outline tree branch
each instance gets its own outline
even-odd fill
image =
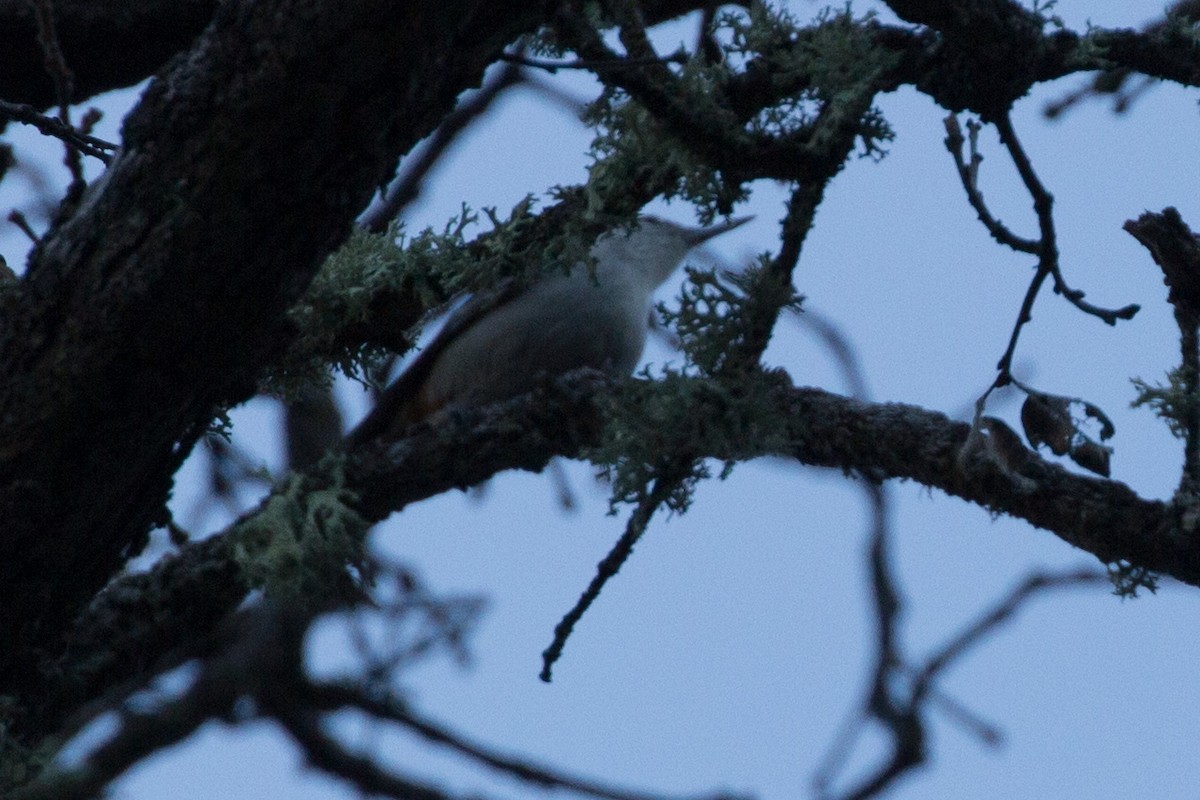
[[[211,627],[240,601],[253,582],[223,538],[193,545],[151,575],[122,579],[83,610],[164,515],[172,474],[217,411],[245,399],[293,336],[284,315],[398,158],[435,127],[512,39],[546,21],[550,6],[515,2],[468,3],[452,16],[437,2],[234,0],[223,3],[87,3],[55,2],[57,39],[78,80],[74,99],[147,75],[172,54],[195,45],[163,71],[125,122],[123,147],[101,182],[37,244],[24,279],[0,293],[0,514],[0,582],[7,592],[0,610],[0,694],[28,701],[31,712],[7,731],[18,738],[57,720],[74,697],[93,697]],[[711,453],[731,460],[780,453],[808,463],[914,480],[1050,529],[1105,561],[1127,561],[1198,584],[1200,558],[1175,539],[1167,505],[1141,499],[1120,483],[1080,477],[1030,454],[1017,475],[976,452],[962,458],[968,428],[931,412],[900,405],[870,405],[780,384],[769,393],[772,414],[787,424],[788,446]],[[553,454],[577,455],[601,438],[596,386],[573,389],[467,414],[383,448],[351,452],[341,481],[359,495],[352,510],[374,521],[418,498],[481,481],[502,468],[541,469]],[[1029,67],[984,59],[979,85],[963,80],[956,58],[966,52],[944,47],[941,36],[871,25],[872,39],[896,50],[896,65],[870,86],[873,93],[911,82],[944,103],[998,112],[1036,81],[1101,64],[1075,34],[1042,37],[1009,3],[993,0],[987,7],[1016,16],[1012,41],[1031,43]],[[0,94],[15,102],[53,103],[26,2],[0,0]],[[663,63],[626,63],[606,75],[690,120],[670,91],[678,86]],[[792,178],[825,178],[832,166],[795,147],[767,151]],[[671,1],[643,8],[649,22],[705,4]],[[626,211],[661,189],[646,182],[628,188]],[[157,39],[145,35],[147,21],[179,23]],[[730,99],[734,133],[752,108]],[[587,38],[582,40],[607,64],[612,54]],[[104,15],[120,30],[105,39]],[[950,78],[971,89],[947,94]],[[310,480],[332,486],[332,475],[316,473]],[[763,154],[745,146],[746,165]],[[140,36],[145,48],[119,48]],[[134,588],[160,591],[135,600]]]
[[[1106,562],[1126,561],[1200,586],[1200,556],[1188,541],[1172,535],[1175,517],[1167,503],[1142,499],[1122,483],[1072,473],[1030,451],[1018,473],[978,453],[962,454],[971,427],[934,412],[907,405],[866,403],[816,389],[791,387],[776,373],[769,393],[770,412],[785,422],[786,439],[755,450],[751,441],[741,451],[704,453],[715,458],[743,460],[762,455],[788,456],[801,463],[862,473],[878,479],[911,479],[998,512],[1025,519]],[[492,406],[465,410],[410,429],[406,437],[391,444],[377,440],[348,453],[344,461],[308,478],[313,488],[335,483],[354,492],[353,509],[368,522],[375,522],[413,502],[456,488],[466,489],[505,469],[541,471],[553,456],[577,457],[601,440],[600,405],[610,401],[611,382],[588,373],[569,375],[544,391]],[[147,573],[116,579],[76,623],[67,660],[55,667],[70,692],[92,696],[139,673],[148,664],[213,629],[255,587],[245,559],[235,557],[240,542],[236,528],[211,539],[188,545]],[[715,427],[728,417],[729,408],[698,405],[680,411]],[[79,695],[61,695],[60,701],[79,703]],[[653,392],[654,382],[638,386]]]
[[[223,3],[191,53],[150,86],[125,123],[123,150],[73,215],[48,232],[33,254],[24,280],[1,299],[0,372],[6,382],[0,424],[0,503],[6,522],[0,545],[0,579],[9,594],[0,611],[0,694],[40,697],[37,651],[61,640],[62,629],[165,515],[163,509],[173,472],[217,411],[251,395],[260,371],[290,338],[284,314],[400,155],[438,124],[461,91],[476,84],[507,41],[538,24],[540,8],[513,2],[472,6],[472,15],[448,17],[432,2],[401,5],[374,0],[351,5],[278,0]]]
[[[55,27],[62,54],[74,73],[72,102],[77,103],[109,90],[133,85],[156,73],[172,56],[188,48],[205,27],[220,4],[214,0],[55,0],[53,6]],[[28,0],[0,0],[0,98],[45,109],[59,102],[54,82],[43,66],[42,51],[38,43],[35,16]]]

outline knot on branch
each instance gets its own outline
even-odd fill
[[[1165,283],[1169,289],[1168,301],[1175,307],[1176,314],[1195,322],[1200,320],[1200,240],[1183,221],[1178,211],[1173,207],[1167,207],[1161,213],[1145,212],[1135,220],[1126,221],[1122,227],[1147,248],[1163,273]]]
[[[910,20],[928,25],[938,31],[940,37],[932,55],[941,68],[931,70],[916,84],[919,90],[928,94],[941,106],[953,112],[972,111],[986,121],[994,121],[1010,109],[1015,101],[1025,95],[1037,79],[1038,54],[1048,46],[1042,32],[1043,18],[1012,3],[972,3],[969,10],[951,11],[942,4],[911,3],[905,5],[942,7],[940,11],[917,14]],[[1013,53],[1030,54],[1028,58],[1013,59]]]

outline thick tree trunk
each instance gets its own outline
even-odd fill
[[[25,279],[1,299],[0,369],[5,389],[0,404],[0,582],[7,593],[0,615],[0,693],[26,697],[38,681],[37,649],[56,650],[65,626],[163,517],[173,472],[218,410],[250,397],[263,366],[290,341],[284,313],[402,155],[439,123],[462,91],[476,85],[504,44],[536,25],[543,12],[538,4],[506,2],[256,0],[222,4],[193,49],[155,80],[125,123],[123,148],[105,175],[35,249]]]

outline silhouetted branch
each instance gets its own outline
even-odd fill
[[[504,67],[480,89],[459,105],[438,127],[429,140],[416,154],[411,164],[406,163],[402,172],[388,187],[381,202],[370,208],[359,221],[364,228],[375,233],[384,232],[391,221],[399,216],[400,212],[418,197],[425,177],[449,147],[470,124],[484,113],[505,90],[518,84],[522,79],[519,65],[511,64]]]
[[[1049,590],[1088,585],[1110,585],[1109,575],[1089,568],[1056,574],[1035,574],[1026,578],[1005,597],[945,643],[920,665],[913,665],[900,647],[897,625],[902,606],[886,553],[886,525],[877,499],[871,550],[872,582],[876,613],[876,665],[864,707],[847,722],[825,759],[814,782],[818,797],[857,800],[880,796],[894,786],[897,780],[926,761],[927,715],[934,708],[941,709],[952,720],[976,734],[988,746],[999,742],[1000,733],[937,688],[937,679],[970,649],[985,641],[1034,597]],[[879,722],[888,732],[891,753],[868,776],[844,792],[832,793],[831,784],[845,765],[868,723]]]
[[[1134,303],[1113,311],[1098,307],[1084,301],[1084,292],[1069,287],[1062,276],[1053,211],[1053,197],[1041,182],[1012,125],[1008,111],[996,116],[994,121],[1001,140],[1033,202],[1040,235],[1036,241],[1017,237],[992,217],[984,205],[976,183],[979,160],[975,151],[975,130],[971,131],[972,159],[968,165],[961,158],[962,137],[953,115],[946,120],[948,149],[955,155],[956,163],[970,202],[994,238],[1018,251],[1034,253],[1038,258],[1037,268],[1024,296],[1007,346],[997,365],[996,379],[981,399],[981,404],[991,392],[1012,382],[1011,368],[1018,341],[1024,326],[1032,319],[1032,308],[1047,278],[1053,278],[1054,290],[1082,311],[1112,325],[1119,319],[1131,319],[1141,307]]]
[[[60,139],[69,146],[86,155],[96,158],[106,164],[110,163],[112,155],[118,148],[117,144],[80,132],[65,121],[39,113],[33,106],[8,102],[0,100],[0,116],[18,122],[36,127],[42,133]]]
[[[627,523],[623,534],[598,565],[596,573],[580,597],[554,628],[554,635],[551,643],[542,653],[543,666],[539,676],[542,681],[551,682],[553,666],[561,656],[566,643],[576,625],[598,597],[609,580],[614,577],[632,554],[634,548],[645,532],[654,513],[677,489],[680,481],[691,472],[690,467],[681,469],[668,467],[658,475],[651,490],[640,498]]]
[[[968,162],[963,155],[963,146],[968,140],[963,137],[956,115],[952,114],[945,118],[944,123],[947,131],[946,146],[954,157],[958,172],[969,202],[976,212],[980,221],[996,241],[1016,251],[1036,255],[1040,249],[1037,241],[1017,236],[999,220],[992,215],[985,202],[978,183],[979,169],[984,157],[978,152],[978,134],[982,127],[976,120],[967,120],[970,158]]]
[[[1168,301],[1172,306],[1180,337],[1181,360],[1179,373],[1182,384],[1182,398],[1174,404],[1178,423],[1184,432],[1185,446],[1183,474],[1179,488],[1181,500],[1193,505],[1200,494],[1200,240],[1183,221],[1178,211],[1171,206],[1158,213],[1145,212],[1136,220],[1127,220],[1122,227],[1147,248],[1164,275],[1164,281],[1169,288]]]

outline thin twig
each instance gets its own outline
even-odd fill
[[[997,364],[998,373],[993,383],[989,388],[987,394],[997,388],[1001,388],[1009,384],[1012,380],[1011,367],[1019,337],[1023,328],[1032,318],[1032,308],[1041,288],[1050,273],[1039,268],[1028,286],[1010,336],[1008,344],[1001,358]]]
[[[1153,258],[1163,272],[1164,279],[1170,290],[1168,296],[1180,334],[1181,360],[1179,374],[1187,401],[1174,418],[1185,431],[1185,461],[1178,494],[1194,499],[1200,489],[1200,399],[1200,305],[1200,240],[1183,220],[1176,208],[1168,207],[1160,213],[1145,212],[1136,220],[1128,220],[1122,227],[1150,251]]]
[[[1181,358],[1179,374],[1183,384],[1184,394],[1191,402],[1187,403],[1180,421],[1185,433],[1184,463],[1180,485],[1180,495],[1194,499],[1200,491],[1200,328],[1200,320],[1189,310],[1176,306],[1174,314],[1180,334],[1180,350]]]
[[[83,154],[97,159],[107,164],[112,160],[111,152],[118,150],[118,145],[88,134],[82,133],[75,128],[59,119],[38,112],[33,106],[0,100],[0,116],[13,121],[34,126],[42,133],[59,139]]]
[[[37,29],[37,39],[43,55],[43,64],[54,85],[56,98],[60,111],[60,120],[69,125],[68,113],[74,94],[74,76],[67,63],[60,46],[54,16],[53,0],[26,0],[33,12]]]
[[[877,768],[841,797],[847,799],[861,800],[881,793],[903,774],[925,760],[925,731],[919,708],[907,702],[896,690],[896,675],[905,665],[899,645],[898,623],[903,610],[903,601],[893,576],[889,550],[890,532],[887,496],[881,484],[867,480],[863,484],[872,506],[872,529],[868,554],[876,629],[876,652],[873,676],[862,710],[844,725],[822,762],[814,778],[814,787],[819,798],[828,797],[831,784],[847,762],[867,722],[877,719],[891,734],[891,753]]]
[[[22,212],[14,209],[8,214],[8,220],[17,226],[31,241],[35,245],[40,242],[40,238],[33,229]]]
[[[1021,607],[1037,594],[1050,590],[1087,585],[1107,585],[1111,582],[1105,573],[1088,568],[1057,574],[1035,574],[1028,577],[1018,585],[1004,598],[931,655],[917,674],[914,694],[921,697],[930,690],[935,679],[970,649],[983,641],[985,637],[1006,621],[1010,620]]]
[[[657,478],[652,489],[641,498],[628,520],[625,531],[601,562],[597,566],[597,571],[581,596],[555,627],[552,642],[542,653],[543,667],[538,677],[545,682],[551,682],[553,666],[560,657],[575,626],[599,596],[606,583],[614,577],[631,555],[635,546],[644,533],[655,511],[668,499],[678,486],[677,470],[671,469]]]
[[[359,222],[366,229],[375,233],[383,233],[392,219],[419,196],[424,180],[435,164],[467,126],[486,111],[501,93],[521,81],[521,66],[507,63],[494,78],[447,116],[412,162],[388,187],[381,202],[366,212]]]
[[[465,737],[417,714],[402,699],[391,696],[367,695],[356,684],[315,684],[307,694],[315,705],[325,711],[354,708],[364,712],[374,718],[402,724],[429,742],[446,747],[486,766],[518,779],[545,789],[561,789],[606,800],[666,800],[665,796],[631,791],[610,786],[585,778],[565,774],[526,761],[501,754],[484,745],[471,741]]]
[[[232,636],[225,636],[225,649],[202,663],[190,685],[180,693],[157,702],[136,704],[127,700],[114,709],[118,715],[117,729],[101,743],[75,760],[53,760],[37,778],[12,795],[15,800],[83,800],[101,795],[104,789],[129,769],[152,754],[183,740],[210,719],[229,719],[238,698],[252,692],[275,663],[289,659],[299,664],[299,638],[287,637],[276,621],[276,615],[261,607],[247,609],[233,618],[222,633],[235,632]]]
[[[815,311],[810,304],[806,304],[802,313],[793,314],[793,318],[799,326],[812,330],[831,353],[841,369],[850,396],[858,400],[868,401],[870,394],[863,369],[852,342],[839,325],[819,311]]]
[[[27,0],[33,11],[37,29],[37,40],[42,50],[44,66],[54,85],[59,109],[58,119],[67,128],[72,128],[70,117],[70,106],[73,101],[75,80],[61,49],[54,17],[53,0]],[[76,198],[85,186],[81,155],[81,150],[64,140],[64,163],[71,176],[71,187],[68,191],[68,199]]]
[[[1057,248],[1056,229],[1052,211],[1053,197],[1040,181],[1013,128],[1009,114],[1005,113],[999,116],[995,123],[1002,143],[1006,147],[1023,182],[1033,199],[1040,232],[1039,270],[1048,270],[1054,279],[1054,292],[1061,295],[1083,312],[1096,317],[1110,325],[1115,325],[1118,319],[1130,319],[1136,314],[1140,307],[1134,303],[1118,309],[1106,309],[1084,302],[1085,292],[1070,287],[1063,277]]]
[[[644,58],[620,58],[595,60],[579,59],[568,61],[557,61],[527,57],[518,53],[502,53],[499,58],[503,61],[521,66],[543,70],[551,74],[561,70],[589,70],[613,68],[643,66],[651,64],[686,64],[688,59],[686,51],[680,50],[665,56],[655,56]]]
[[[882,765],[855,787],[838,796],[843,800],[862,800],[887,791],[899,777],[925,761],[923,712],[934,703],[953,720],[988,745],[996,745],[1002,736],[996,727],[981,719],[938,688],[937,681],[946,670],[1018,612],[1029,600],[1046,591],[1085,585],[1110,585],[1108,575],[1089,568],[1058,574],[1034,574],[1025,579],[996,604],[935,651],[920,667],[908,667],[894,641],[894,626],[901,610],[879,546],[881,540],[877,534],[871,544],[877,620],[879,624],[877,666],[866,708],[842,728],[815,779],[818,797],[828,797],[828,787],[847,760],[867,721],[877,719],[892,732],[892,752]]]
[[[1002,730],[996,725],[989,722],[932,683],[926,690],[927,696],[947,718],[969,734],[975,736],[983,746],[996,747],[1003,743],[1004,736]]]
[[[963,135],[956,114],[950,114],[943,120],[948,135],[944,143],[952,155],[969,203],[976,212],[980,221],[997,242],[1019,252],[1038,254],[1039,242],[1018,236],[999,220],[992,215],[978,186],[978,172],[984,157],[978,152],[978,134],[982,126],[974,120],[967,120],[970,158],[969,163],[964,159],[963,147],[968,141]]]
[[[1024,298],[1007,347],[997,365],[998,373],[992,388],[1000,388],[1011,381],[1011,366],[1021,331],[1032,318],[1032,307],[1047,277],[1053,277],[1054,290],[1082,311],[1112,325],[1119,319],[1131,319],[1141,307],[1135,304],[1112,310],[1097,307],[1084,300],[1084,292],[1069,287],[1062,276],[1053,213],[1053,197],[1040,180],[1013,127],[1008,112],[997,116],[995,123],[1001,142],[1005,147],[1024,185],[1032,198],[1040,235],[1037,244],[1038,265]]]
[[[579,122],[587,107],[587,101],[572,95],[557,84],[543,76],[531,73],[525,77],[522,87],[526,93],[531,92],[539,95],[550,104],[557,106],[574,120]]]
[[[310,764],[330,775],[346,780],[368,795],[381,795],[404,800],[467,800],[434,788],[408,780],[387,770],[371,758],[353,753],[327,733],[316,714],[306,709],[280,707],[273,715],[301,749]]]
[[[1150,75],[1142,75],[1128,66],[1117,66],[1100,72],[1077,89],[1046,105],[1043,112],[1046,117],[1052,119],[1079,105],[1085,100],[1103,95],[1113,95],[1113,111],[1117,114],[1126,113],[1138,99],[1161,82]],[[1200,17],[1200,3],[1195,0],[1178,0],[1166,7],[1161,18],[1143,27],[1141,32],[1151,41],[1161,37],[1169,37],[1172,29],[1178,30],[1182,23],[1194,24]]]
[[[813,784],[818,797],[830,797],[830,787],[848,761],[868,722],[875,719],[891,732],[890,755],[859,783],[841,796],[842,800],[863,800],[887,792],[898,779],[927,760],[925,710],[934,705],[959,725],[991,747],[1001,741],[1000,731],[944,692],[935,684],[942,671],[1007,619],[1032,595],[1045,589],[1108,578],[1096,571],[1082,571],[1062,576],[1032,576],[981,619],[945,644],[921,667],[910,667],[900,645],[898,626],[903,613],[903,601],[892,570],[887,496],[879,482],[868,480],[863,483],[871,507],[873,524],[869,550],[869,560],[876,624],[876,660],[872,680],[862,710],[844,722],[815,775]],[[856,395],[866,390],[853,355],[835,327],[815,318],[817,329],[834,353]]]

